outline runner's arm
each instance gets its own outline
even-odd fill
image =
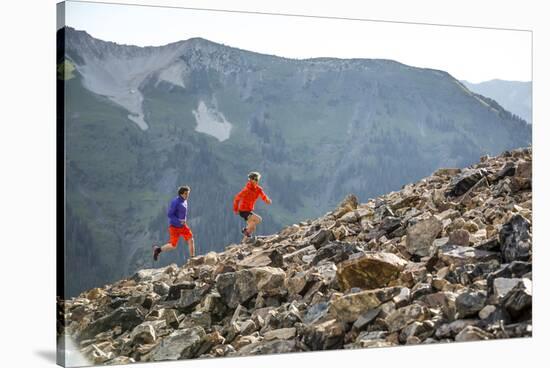
[[[268,204],[271,204],[272,201],[271,200],[264,192],[262,188],[260,188],[260,194],[259,192],[261,199],[262,197],[262,200]]]
[[[236,214],[238,212],[238,208],[239,202],[240,201],[242,196],[244,192],[244,190],[243,188],[234,198],[233,206],[233,210]]]
[[[177,223],[179,220],[176,215],[176,202],[171,202],[167,215],[171,221],[172,222]]]

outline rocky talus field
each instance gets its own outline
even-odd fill
[[[230,244],[221,254],[213,252],[190,259],[184,266],[171,265],[162,268],[141,270],[129,278],[81,293],[78,297],[58,302],[58,333],[73,337],[81,353],[95,364],[107,364],[280,353],[334,349],[348,349],[528,337],[532,335],[532,164],[532,150],[527,148],[505,152],[495,157],[482,156],[480,162],[467,168],[444,168],[417,182],[405,185],[402,189],[362,203],[350,193],[337,208],[318,219],[306,220],[283,229],[278,233],[241,244]]]

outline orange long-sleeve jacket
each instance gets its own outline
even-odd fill
[[[241,191],[234,197],[233,208],[234,212],[243,211],[254,211],[254,205],[259,196],[263,201],[267,203],[268,199],[261,186],[256,185],[249,181]]]

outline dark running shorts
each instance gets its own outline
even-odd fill
[[[249,216],[252,214],[254,214],[254,212],[250,211],[239,211],[240,218],[241,216],[244,220],[248,220]]]

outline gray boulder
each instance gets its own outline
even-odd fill
[[[222,299],[229,308],[235,308],[240,304],[242,304],[252,298],[258,291],[255,282],[254,274],[249,270],[243,270],[238,272],[231,272],[219,274],[216,279],[216,287]]]
[[[422,257],[431,255],[433,252],[433,243],[443,229],[443,225],[441,221],[434,216],[408,227],[406,233],[406,246],[409,253]]]
[[[181,290],[181,295],[176,306],[178,308],[186,310],[187,309],[192,308],[199,303],[206,294],[207,294],[211,287],[212,286],[208,284],[203,285],[203,286],[192,289],[185,289]]]
[[[313,324],[323,319],[328,313],[330,305],[326,302],[320,302],[322,303],[315,304],[309,307],[304,317],[304,323],[309,324]]]
[[[338,263],[348,259],[352,254],[360,252],[360,249],[356,245],[340,242],[330,242],[317,250],[313,259],[312,260],[312,264],[317,265],[320,261],[324,260],[336,263]]]
[[[439,249],[438,254],[438,258],[448,265],[453,265],[458,266],[468,264],[475,264],[484,262],[488,262],[492,260],[500,260],[501,256],[500,253],[481,250],[471,247],[467,247],[450,244],[447,244]]]
[[[250,350],[249,354],[253,355],[274,354],[288,353],[291,352],[296,351],[296,340],[274,340],[272,341],[262,342]]]
[[[514,261],[510,263],[502,265],[499,269],[492,272],[487,276],[487,284],[490,289],[493,288],[493,283],[496,278],[521,278],[532,271],[532,264],[528,262],[518,261]]]
[[[335,319],[307,327],[303,332],[303,342],[312,350],[325,350],[340,349],[343,345],[345,332],[344,325]]]
[[[485,305],[487,298],[487,294],[483,291],[478,291],[468,290],[457,296],[455,303],[458,315],[458,318],[463,318],[469,316],[476,315]]]
[[[458,229],[450,233],[448,243],[461,246],[469,246],[470,240],[470,234],[467,230],[463,229]]]
[[[120,308],[94,321],[90,324],[81,332],[80,337],[82,339],[89,339],[102,332],[108,331],[116,326],[120,326],[123,332],[132,329],[143,322],[145,317],[143,312],[137,307],[120,307]]]
[[[391,332],[395,332],[400,330],[409,324],[416,321],[419,322],[423,321],[429,318],[430,314],[427,308],[421,305],[417,304],[411,304],[411,305],[397,309],[386,318],[386,322],[388,326],[388,330]]]
[[[532,306],[532,283],[530,279],[523,278],[507,295],[503,301],[503,305],[506,310],[512,317],[517,318],[523,314],[527,312],[531,312]]]
[[[515,176],[518,177],[527,179],[531,179],[532,177],[532,161],[520,161],[515,172]]]
[[[172,360],[187,359],[195,357],[195,353],[200,349],[202,343],[206,336],[204,329],[198,326],[196,327],[173,331],[169,336],[165,337],[159,345],[152,351],[151,360],[153,361]]]
[[[514,261],[526,261],[529,259],[531,251],[531,237],[530,230],[531,226],[530,222],[521,215],[517,214],[512,217],[509,222],[503,225],[499,235],[500,245],[503,258],[506,263]]]
[[[487,340],[492,338],[491,334],[477,327],[473,326],[466,326],[463,330],[458,333],[455,338],[455,341],[459,342],[474,341]]]
[[[195,288],[195,283],[193,282],[186,281],[170,286],[166,300],[175,300],[179,299],[183,290],[190,290]]]
[[[314,246],[317,250],[318,249],[325,244],[325,243],[334,239],[333,233],[329,230],[323,229],[321,229],[311,237],[310,244]]]
[[[362,330],[379,315],[380,311],[380,308],[369,309],[366,313],[361,314],[354,323],[353,326],[354,329],[359,331]]]
[[[464,194],[471,188],[480,180],[488,174],[487,170],[482,168],[483,169],[468,169],[464,170],[458,175],[452,179],[450,184],[450,188],[445,195],[456,197]]]
[[[264,334],[264,339],[268,341],[275,340],[287,340],[295,337],[296,335],[296,328],[292,327],[293,328],[285,328],[277,329],[269,331]]]
[[[435,331],[435,326],[433,322],[428,320],[421,322],[416,321],[408,325],[402,329],[399,335],[399,340],[401,343],[405,343],[413,337],[418,338],[420,342],[433,335]]]
[[[439,292],[431,294],[425,295],[419,298],[419,301],[424,303],[431,308],[439,308],[444,316],[447,320],[454,320],[456,313],[456,299],[457,295],[451,292]]]
[[[279,293],[284,289],[285,279],[285,275],[284,271],[278,268],[268,267],[259,267],[257,268],[247,269],[236,272],[229,272],[218,275],[216,279],[216,287],[220,295],[228,307],[235,308],[240,304],[244,303],[250,299],[260,291],[264,292],[267,295],[274,295]]]
[[[493,282],[493,292],[498,301],[500,301],[523,279],[517,278],[496,278]]]

